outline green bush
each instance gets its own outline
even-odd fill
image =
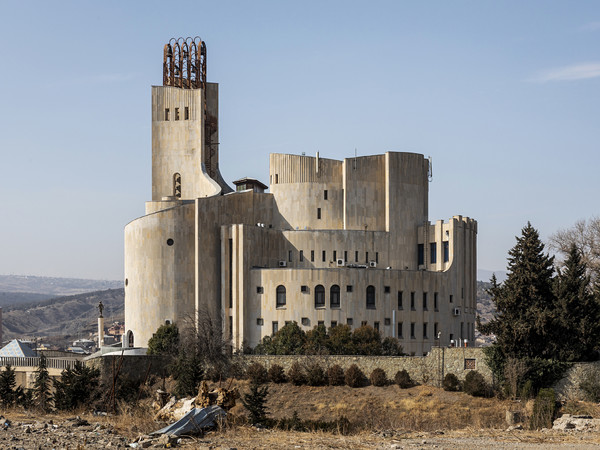
[[[294,362],[288,371],[287,376],[290,381],[295,385],[301,385],[306,384],[306,377],[304,371],[298,362]]]
[[[388,384],[388,380],[386,374],[384,370],[380,368],[375,368],[372,372],[369,378],[372,385],[380,387]]]
[[[459,391],[460,389],[460,382],[458,378],[455,374],[451,373],[447,373],[449,374],[446,374],[443,380],[442,386],[445,391]]]
[[[246,371],[246,375],[249,380],[253,383],[258,384],[265,384],[268,380],[268,374],[266,368],[261,364],[257,362],[253,362],[247,367]]]
[[[403,356],[403,348],[398,339],[390,336],[384,338],[381,345],[382,347],[382,355],[387,356]]]
[[[556,396],[553,389],[541,389],[538,394],[534,402],[533,411],[530,423],[530,429],[551,428],[554,420],[556,409]]]
[[[407,371],[403,369],[403,370],[397,372],[394,378],[394,382],[401,388],[403,389],[412,387],[414,383],[413,382],[410,377],[410,376]]]
[[[343,369],[337,364],[328,368],[327,373],[328,384],[331,386],[339,386],[345,384],[345,377]]]
[[[350,387],[356,388],[363,386],[365,378],[364,374],[356,364],[352,364],[345,372],[345,383]]]
[[[317,362],[312,362],[307,365],[305,369],[306,377],[307,384],[311,386],[324,386],[327,382],[324,370],[322,368]]]
[[[180,339],[179,328],[174,324],[164,324],[166,325],[161,325],[148,341],[147,355],[164,355],[177,356]]]
[[[527,400],[533,397],[533,384],[532,380],[527,380],[522,386],[520,392],[520,398],[524,400]]]
[[[54,402],[57,409],[64,410],[72,410],[91,401],[95,401],[101,394],[98,390],[100,379],[100,369],[85,366],[81,361],[76,361],[73,367],[65,369],[62,373],[60,379],[53,379],[55,390]]]
[[[271,382],[276,383],[284,383],[286,380],[286,378],[283,367],[277,364],[273,364],[269,369],[268,372],[268,377]]]
[[[261,424],[265,422],[267,418],[266,398],[268,394],[268,385],[261,388],[259,384],[253,383],[250,386],[250,392],[244,395],[241,400],[244,406],[248,411],[250,415],[249,419],[251,424]]]
[[[465,378],[463,385],[463,390],[468,394],[474,396],[481,397],[490,396],[491,390],[489,386],[486,382],[483,376],[477,371],[473,370],[468,373]]]

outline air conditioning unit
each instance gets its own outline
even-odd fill
[[[373,268],[377,267],[377,265],[376,261],[370,261],[369,263],[369,267]]]
[[[460,308],[454,308],[453,311],[453,315],[455,316],[459,316],[461,313]]]
[[[287,262],[285,261],[279,261],[279,267],[287,267]]]
[[[345,263],[344,259],[340,258],[337,258],[336,260],[336,264],[338,267],[342,267],[346,264]]]

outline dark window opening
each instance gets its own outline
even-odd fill
[[[348,261],[348,252],[346,251],[344,251],[344,262],[347,263]]]
[[[403,291],[398,291],[398,309],[401,310],[403,309]]]
[[[314,262],[314,250],[311,250],[311,262]]]
[[[326,252],[324,249],[322,252],[322,261],[325,262],[326,262]]]
[[[384,293],[390,293],[390,286],[384,286]]]
[[[257,318],[257,324],[258,326],[262,326],[264,323],[264,322],[263,318]]]
[[[330,307],[333,308],[339,308],[340,306],[340,287],[337,285],[332,285],[330,289]]]
[[[423,310],[427,310],[428,308],[428,296],[427,292],[424,292],[423,295]]]
[[[272,333],[273,335],[277,333],[278,331],[278,323],[277,321],[273,321],[272,324]]]
[[[292,252],[290,249],[288,252],[288,262],[292,262]]]
[[[303,293],[307,293],[308,291],[308,286],[306,285],[302,285],[301,288],[301,292]]]
[[[346,288],[346,292],[350,292],[349,293],[353,292],[353,286],[351,285],[347,285]]]
[[[184,110],[184,118],[185,120],[189,120],[189,107],[186,106]]]
[[[179,112],[179,108],[177,106],[175,109],[175,119],[177,122],[180,118]]]
[[[310,321],[309,318],[303,317],[301,320],[301,324],[304,326],[308,326],[310,325]]]
[[[444,262],[448,262],[449,260],[449,243],[448,241],[444,241],[443,244]]]
[[[397,336],[399,339],[403,338],[403,322],[398,322],[397,327]]]
[[[165,112],[164,119],[165,121],[169,121],[170,112],[169,108],[165,108]]]
[[[325,289],[323,285],[317,285],[314,290],[315,300],[315,308],[320,308],[325,307]]]
[[[375,323],[374,321],[374,329],[377,331],[379,331],[380,327],[380,322],[376,321]]]
[[[263,291],[263,287],[261,286],[257,286],[256,290],[257,294],[261,294],[265,291]]]
[[[361,321],[361,326],[366,326],[368,325],[367,321]]]
[[[415,334],[415,324],[414,322],[410,324],[410,335],[411,339],[416,339]]]
[[[437,243],[430,243],[430,263],[435,264],[437,261]]]
[[[449,303],[453,303],[453,296],[452,293],[449,297]]]
[[[375,287],[371,285],[369,285],[366,290],[366,305],[367,309],[375,309]]]
[[[317,326],[324,326],[324,321],[318,321]]]
[[[283,285],[279,285],[276,289],[276,307],[284,307],[286,304],[286,289]]]
[[[332,328],[337,326],[337,321],[331,321],[331,325],[330,325]]]
[[[327,200],[328,198],[328,191],[326,190],[324,190],[324,200]]]
[[[348,324],[346,325],[352,326],[353,324],[353,318],[347,318],[346,323]]]
[[[428,328],[428,323],[424,323],[423,326],[423,338],[428,338],[428,332],[427,334]]]
[[[418,265],[423,265],[424,263],[424,244],[418,244]]]
[[[304,261],[304,259],[303,250],[300,250],[299,255],[299,261],[302,261],[300,262]]]
[[[410,306],[412,311],[416,310],[415,305],[415,292],[411,292]]]
[[[365,252],[365,262],[368,264],[369,263],[368,252]]]
[[[376,256],[375,260],[377,264],[379,263],[379,259],[378,252],[376,252]]]
[[[391,323],[391,319],[389,318],[385,318],[384,321],[384,325],[389,326]]]
[[[355,262],[358,262],[359,260],[359,252],[357,251],[355,251]]]
[[[337,259],[337,253],[334,249],[333,254],[333,261],[336,261]]]
[[[439,310],[438,298],[438,294],[436,291],[434,294],[434,310],[437,311]]]
[[[321,219],[321,208],[317,208],[317,219]]]
[[[439,325],[436,321],[434,324],[434,339],[438,339],[439,327]]]

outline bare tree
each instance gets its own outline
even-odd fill
[[[593,217],[588,220],[583,219],[578,221],[571,227],[566,229],[561,229],[549,237],[549,248],[557,252],[561,257],[561,263],[566,257],[574,243],[581,253],[583,261],[588,268],[589,274],[592,280],[596,282],[600,281],[600,217]]]

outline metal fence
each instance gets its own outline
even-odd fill
[[[35,367],[39,366],[40,357],[0,357],[0,366],[4,367],[9,364],[13,367]],[[78,359],[52,358],[46,358],[46,363],[48,368],[63,369],[72,368],[77,360]]]

